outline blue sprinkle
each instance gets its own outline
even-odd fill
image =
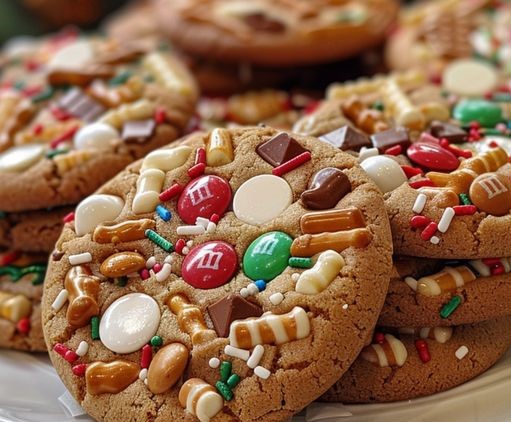
[[[156,210],[156,211],[159,216],[163,221],[168,222],[172,217],[172,215],[170,211],[163,206],[161,205],[157,205]]]
[[[266,286],[266,282],[263,280],[258,280],[254,282],[254,283],[260,292],[264,290],[265,290]]]

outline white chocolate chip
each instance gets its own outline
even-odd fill
[[[463,345],[456,350],[455,355],[458,360],[460,360],[464,358],[468,353],[469,351],[468,347]]]
[[[220,365],[220,360],[218,358],[214,357],[209,360],[209,366],[214,369],[218,368]]]
[[[156,263],[156,258],[153,256],[151,256],[146,262],[146,267],[148,270],[152,268],[153,268]]]
[[[256,345],[251,354],[247,362],[247,366],[252,369],[256,368],[259,364],[264,353],[264,347],[261,345]]]
[[[229,356],[238,358],[243,360],[246,361],[249,359],[250,354],[248,350],[246,350],[231,346],[232,345],[227,345],[224,350],[225,354]]]
[[[89,348],[89,344],[85,341],[81,341],[76,351],[76,354],[81,357],[82,357],[87,354]]]
[[[412,290],[417,291],[417,288],[418,282],[415,278],[411,277],[407,276],[409,277],[405,277],[404,281]]]
[[[88,252],[84,252],[84,253],[72,255],[69,256],[69,263],[74,266],[77,265],[88,263],[92,261],[92,255]]]
[[[440,242],[440,238],[436,236],[432,236],[430,239],[430,241],[431,243],[436,245],[437,244]]]
[[[342,307],[343,310],[344,308],[344,310],[348,309],[349,305],[348,304],[344,304]]]
[[[249,290],[247,288],[242,288],[240,291],[240,295],[244,298],[248,298],[246,297],[250,296]]]
[[[140,380],[145,382],[147,378],[148,369],[146,368],[144,368],[140,370],[139,374],[139,378]]]
[[[263,379],[268,379],[271,374],[271,372],[267,369],[263,367],[259,366],[257,366],[254,370],[254,374],[260,378]]]
[[[273,294],[269,297],[270,302],[275,306],[280,304],[284,299],[284,297],[282,293],[278,292]]]

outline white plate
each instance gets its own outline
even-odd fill
[[[443,393],[421,399],[389,404],[361,405],[346,406],[315,403],[308,408],[304,416],[295,417],[292,422],[410,422],[507,422],[511,420],[511,402],[508,397],[511,386],[511,350],[498,364],[476,379],[459,387]],[[64,387],[49,362],[48,357],[41,355],[33,355],[9,351],[0,351],[0,422],[93,422],[91,418],[83,414],[80,408],[69,398]]]

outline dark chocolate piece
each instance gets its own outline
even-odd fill
[[[466,142],[468,138],[467,132],[457,125],[445,122],[437,121],[433,121],[430,126],[429,132],[435,137],[439,139],[443,138],[447,139],[450,143],[459,143]]]
[[[394,128],[385,131],[374,133],[376,134],[371,135],[371,139],[373,146],[377,148],[380,153],[384,153],[387,149],[397,145],[401,145],[404,151],[411,143],[409,136],[408,130],[404,128]]]
[[[274,167],[278,166],[307,151],[293,138],[283,131],[264,143],[258,146],[256,150],[259,156]]]
[[[221,299],[207,308],[215,329],[219,337],[225,338],[228,337],[231,323],[236,320],[244,319],[252,317],[257,317],[261,316],[263,312],[261,307],[248,301],[238,294],[231,294]]]
[[[304,191],[301,195],[301,200],[306,208],[316,210],[322,210],[335,207],[340,200],[351,190],[351,184],[347,176],[340,170],[336,168],[329,167],[321,170],[315,174],[311,182],[308,190]]]
[[[359,151],[363,147],[371,147],[372,145],[369,139],[366,135],[350,126],[346,125],[319,137],[320,140],[328,143],[344,151],[350,150],[355,151]]]
[[[258,31],[270,32],[277,33],[286,31],[286,26],[281,22],[275,19],[269,17],[263,13],[259,12],[250,14],[243,17],[243,21],[249,26],[254,29]]]
[[[70,114],[87,122],[92,122],[102,115],[106,110],[104,106],[88,95],[78,87],[74,87],[66,92],[57,102],[57,105],[62,109],[66,111]]]
[[[147,119],[145,120],[139,120],[129,121],[125,122],[122,129],[122,133],[121,137],[124,142],[129,143],[144,143],[153,135],[156,125],[155,119]]]

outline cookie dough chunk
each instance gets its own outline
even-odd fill
[[[177,146],[157,150],[118,175],[77,207],[74,223],[67,224],[59,243],[60,259],[51,261],[44,296],[43,323],[51,358],[61,378],[86,411],[100,421],[163,419],[176,420],[286,420],[328,389],[353,362],[373,328],[384,300],[391,267],[390,233],[381,195],[352,157],[309,137],[304,137],[267,128],[216,129],[209,133],[196,133]],[[329,201],[316,200],[314,209],[308,209],[310,196],[303,193],[322,191]],[[332,191],[329,175],[333,175],[347,187],[341,194]],[[65,292],[68,300],[60,307],[52,304]],[[331,195],[337,195],[337,201],[332,208]]]

